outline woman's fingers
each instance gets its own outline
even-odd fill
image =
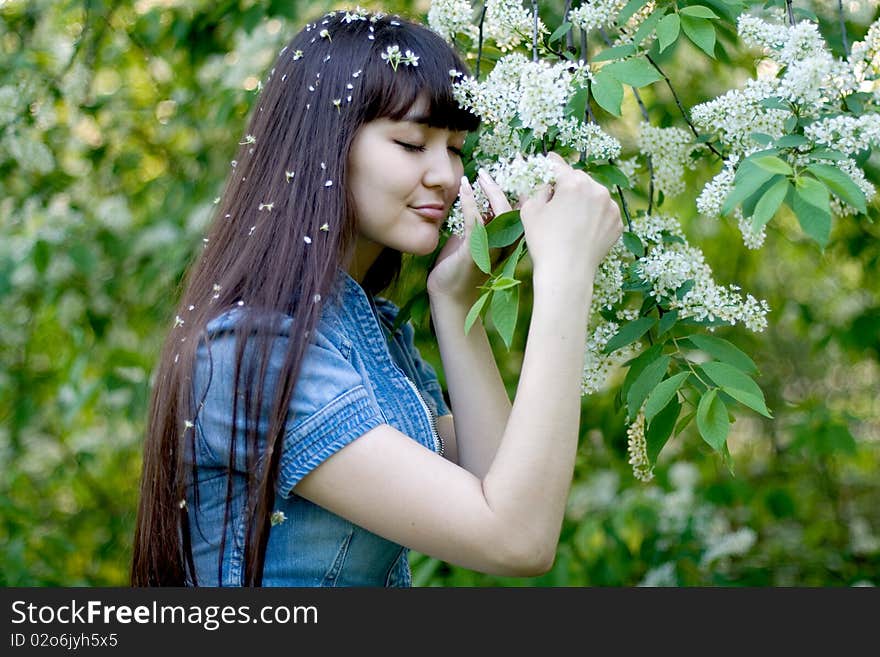
[[[460,198],[462,211],[464,218],[464,232],[463,239],[468,242],[472,231],[474,223],[479,214],[474,193],[467,178],[463,175],[460,182]]]
[[[498,185],[484,169],[479,169],[478,176],[479,183],[489,201],[492,211],[495,216],[511,210],[511,206],[505,194]]]

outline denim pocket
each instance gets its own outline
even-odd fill
[[[331,566],[325,574],[321,582],[320,586],[325,587],[334,587],[344,566],[354,532],[353,527],[343,539],[337,551],[337,553]]]

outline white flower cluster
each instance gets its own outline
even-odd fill
[[[644,405],[633,422],[627,429],[629,463],[632,467],[634,476],[642,482],[649,482],[654,478],[653,469],[648,458],[647,451],[645,431],[645,422]]]
[[[586,123],[573,117],[567,117],[558,122],[558,136],[559,142],[577,151],[585,153],[587,158],[597,160],[616,159],[621,153],[621,144],[616,138],[603,131],[597,123]]]
[[[782,48],[787,38],[787,33],[784,26],[769,23],[754,15],[743,13],[737,18],[737,32],[746,46],[763,48],[767,53],[771,50],[777,50]]]
[[[609,354],[602,353],[610,338],[616,334],[620,327],[617,323],[600,319],[587,338],[583,368],[582,385],[582,394],[586,395],[595,393],[604,388],[608,383],[611,373],[620,365],[636,355],[641,347],[641,343],[634,343],[613,351]]]
[[[419,56],[415,55],[411,50],[407,49],[405,52],[401,53],[399,46],[395,44],[387,46],[386,50],[381,54],[381,58],[389,63],[395,71],[400,64],[410,65],[414,67],[418,66]]]
[[[521,0],[486,0],[486,10],[484,22],[484,36],[494,41],[502,52],[510,50],[525,42],[531,44],[534,28],[534,13],[524,8]],[[538,30],[539,36],[546,32],[546,28],[538,18]]]
[[[749,527],[745,527],[735,531],[728,532],[716,537],[712,537],[709,541],[708,548],[701,558],[701,566],[707,566],[716,560],[727,556],[742,555],[752,548],[757,539],[757,533]]]
[[[464,77],[453,85],[454,97],[461,106],[480,116],[483,120],[491,125],[512,123],[519,101],[519,85],[522,69],[528,61],[524,54],[512,53],[501,58],[489,74],[481,81],[473,77]]]
[[[473,39],[478,37],[478,28],[473,23],[474,10],[470,0],[434,0],[431,4],[427,18],[429,27],[447,41],[451,43],[456,34],[464,34]]]
[[[638,141],[639,148],[645,154],[651,156],[654,173],[654,183],[657,189],[663,192],[666,196],[673,197],[683,192],[685,188],[683,177],[685,166],[688,162],[688,156],[694,146],[691,134],[682,128],[674,127],[660,128],[643,121]]]
[[[695,124],[704,131],[711,133],[718,133],[722,139],[734,152],[739,154],[756,145],[750,136],[754,132],[765,133],[776,139],[784,134],[784,121],[791,114],[785,110],[765,108],[759,103],[765,99],[776,95],[777,82],[773,80],[749,80],[742,90],[733,89],[712,100],[694,106],[691,111],[691,117]]]
[[[571,10],[568,15],[568,20],[574,25],[587,32],[601,28],[613,25],[620,11],[628,4],[628,0],[594,0],[590,2],[585,2],[575,9]]]
[[[648,249],[647,254],[638,260],[638,269],[645,280],[652,285],[650,296],[670,299],[669,307],[678,309],[680,319],[691,317],[700,320],[719,320],[734,326],[738,321],[751,330],[758,332],[763,331],[767,324],[766,315],[770,310],[766,300],[759,301],[749,294],[743,299],[738,286],[732,285],[725,287],[717,284],[701,250],[688,244],[684,239],[680,229],[672,230],[666,227],[677,223],[673,218],[665,217],[646,216],[633,219],[633,229]],[[675,291],[688,280],[694,280],[694,286],[678,300]],[[683,241],[664,242],[660,230],[676,236]]]
[[[535,138],[540,139],[553,126],[557,125],[563,120],[565,105],[571,93],[572,74],[567,64],[551,64],[544,59],[536,62],[528,61],[522,66],[519,87],[519,100],[517,111],[524,128],[533,130]]]
[[[862,80],[880,75],[880,17],[869,28],[864,39],[852,45],[849,61],[852,66],[857,79]]]
[[[525,158],[518,154],[513,159],[497,161],[489,171],[491,176],[505,193],[515,198],[532,193],[536,188],[555,181],[555,174],[553,162],[542,154],[530,155]]]
[[[459,197],[455,202],[452,207],[446,221],[445,226],[452,234],[460,237],[464,235],[464,216]],[[491,207],[489,201],[480,185],[472,185],[477,208],[481,215],[485,215],[491,212]]]
[[[868,148],[877,148],[880,144],[880,114],[874,113],[870,113],[860,116],[842,115],[818,120],[805,127],[804,134],[810,140],[851,155]]]
[[[629,18],[625,24],[620,27],[620,36],[611,44],[614,46],[629,44],[633,43],[635,35],[642,24],[654,11],[656,7],[654,0],[649,0]],[[649,47],[656,36],[656,30],[650,30],[648,34],[643,37],[638,44],[633,44],[639,46]]]

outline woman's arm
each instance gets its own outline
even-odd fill
[[[438,294],[430,295],[431,311],[453,413],[455,442],[458,464],[481,479],[487,473],[499,446],[511,411],[511,403],[499,372],[485,331],[481,322],[475,322],[466,336],[463,327],[470,305]]]

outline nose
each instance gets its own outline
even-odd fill
[[[453,187],[457,188],[463,167],[459,158],[444,145],[431,149],[426,168],[423,175],[423,182],[426,187],[441,187],[447,190]]]

